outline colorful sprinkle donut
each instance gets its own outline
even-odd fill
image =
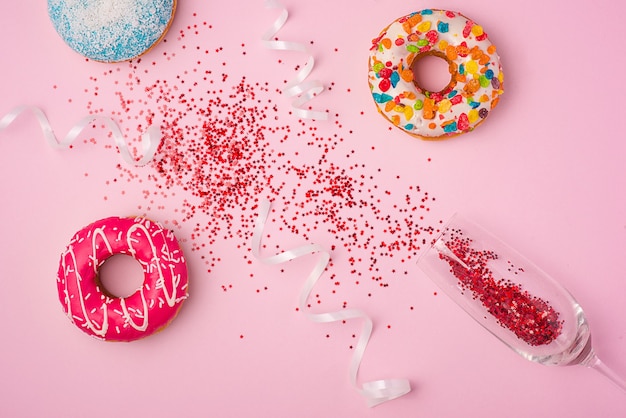
[[[487,34],[482,27],[462,14],[445,10],[428,9],[406,15],[393,22],[374,39],[369,58],[369,70],[368,79],[373,98],[380,113],[394,125],[412,135],[424,139],[438,139],[469,132],[482,123],[496,105],[503,90],[503,74],[496,48],[489,40]],[[431,55],[447,61],[451,78],[449,83],[442,91],[432,92],[419,86],[414,77],[413,66],[419,59]]]
[[[176,0],[48,0],[48,13],[55,29],[60,36],[73,50],[90,59],[103,62],[117,62],[129,60],[145,54],[161,40],[169,28],[173,19],[176,7]]]
[[[153,221],[139,217],[110,217],[93,223],[76,233],[61,256],[57,280],[58,294],[64,310],[72,322],[84,332],[99,339],[113,341],[131,341],[148,336],[166,327],[175,317],[188,295],[187,269],[185,259],[173,233]],[[140,263],[144,272],[144,282],[136,292],[126,298],[119,298],[109,293],[102,285],[98,276],[99,269],[108,258],[117,254],[130,255]]]

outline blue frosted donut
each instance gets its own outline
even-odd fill
[[[48,0],[48,13],[55,29],[64,41],[75,51],[92,60],[106,62],[117,62],[129,60],[144,54],[161,40],[169,28],[176,10],[176,0]]]

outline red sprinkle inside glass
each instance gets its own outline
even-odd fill
[[[499,259],[498,253],[490,250],[477,250],[472,248],[472,239],[464,236],[461,230],[450,231],[449,238],[444,242],[453,255],[439,254],[440,259],[446,261],[450,267],[450,271],[458,280],[459,285],[463,290],[471,292],[473,298],[479,301],[501,326],[505,327],[528,344],[534,346],[549,344],[558,337],[562,329],[562,322],[559,318],[559,314],[547,301],[532,295],[519,284],[504,278],[499,279],[488,266],[490,261]],[[508,271],[515,275],[523,272],[523,268],[514,266],[508,261]]]

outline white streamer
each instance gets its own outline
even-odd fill
[[[32,112],[35,116],[41,128],[45,139],[52,148],[65,148],[72,144],[84,129],[96,120],[100,120],[106,124],[110,130],[116,145],[124,161],[132,165],[139,166],[143,166],[151,161],[160,143],[161,133],[158,127],[151,125],[141,137],[143,155],[138,161],[132,156],[128,146],[120,129],[116,122],[109,118],[104,116],[94,115],[86,116],[81,119],[72,127],[63,140],[59,141],[55,135],[51,126],[46,116],[42,110],[34,106],[19,106],[9,112],[0,119],[0,132],[7,128],[10,124],[22,114],[28,111]]]
[[[273,24],[265,33],[262,37],[262,42],[265,47],[269,49],[294,51],[303,52],[310,55],[303,67],[297,74],[295,78],[288,82],[283,92],[289,97],[296,97],[292,102],[292,106],[296,114],[304,118],[323,120],[328,119],[328,113],[323,111],[303,110],[302,106],[324,91],[324,86],[319,80],[311,80],[304,82],[313,69],[314,65],[314,60],[313,56],[309,54],[307,48],[302,44],[295,42],[273,40],[275,36],[284,25],[288,18],[288,12],[286,8],[276,0],[266,0],[266,8],[282,9],[280,15]]]
[[[265,258],[261,258],[260,253],[262,233],[270,210],[270,202],[265,200],[260,203],[259,212],[252,239],[252,254],[263,263],[272,265],[279,264],[307,255],[319,254],[320,258],[307,278],[299,297],[299,310],[314,322],[323,323],[362,318],[364,322],[362,333],[356,345],[349,369],[350,381],[357,391],[366,398],[368,406],[372,407],[407,394],[411,390],[410,383],[405,379],[390,379],[367,382],[360,387],[357,382],[357,376],[360,365],[373,328],[373,322],[363,311],[355,309],[348,309],[340,311],[320,313],[311,313],[306,310],[306,303],[314,286],[325,270],[330,260],[330,254],[320,246],[315,244],[308,244]]]

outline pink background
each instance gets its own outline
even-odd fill
[[[597,373],[581,367],[545,367],[524,360],[495,339],[455,305],[415,266],[415,256],[403,247],[392,256],[377,252],[378,272],[371,272],[366,261],[369,252],[356,246],[349,252],[323,222],[305,234],[268,225],[267,254],[313,241],[332,250],[333,267],[313,291],[313,312],[341,309],[343,304],[366,311],[376,325],[359,374],[359,382],[392,377],[409,378],[413,392],[370,410],[348,381],[348,364],[361,327],[359,321],[316,325],[295,309],[300,288],[315,261],[306,257],[282,266],[265,266],[252,257],[247,238],[250,222],[240,224],[244,235],[224,239],[225,225],[214,243],[195,249],[211,237],[192,238],[195,225],[220,224],[201,212],[185,223],[179,210],[185,191],[161,196],[147,178],[153,169],[126,167],[112,147],[105,128],[87,129],[70,151],[48,148],[33,117],[24,115],[0,135],[0,181],[2,232],[0,239],[1,416],[238,416],[549,417],[626,416],[626,396]],[[181,1],[168,37],[136,66],[87,62],[63,44],[48,20],[45,1],[0,2],[2,66],[0,70],[0,117],[21,103],[42,107],[60,137],[93,108],[124,122],[116,93],[141,104],[144,84],[129,88],[133,76],[142,81],[193,79],[200,70],[210,70],[215,81],[227,74],[226,89],[245,76],[249,84],[268,82],[268,92],[258,92],[259,103],[277,105],[275,123],[305,132],[282,144],[282,133],[266,137],[269,147],[314,168],[320,155],[315,138],[344,138],[328,155],[328,160],[363,182],[359,195],[380,200],[381,215],[363,211],[377,243],[389,237],[385,215],[404,220],[405,196],[419,186],[431,196],[423,223],[435,225],[457,211],[473,217],[529,257],[568,288],[585,308],[599,357],[626,376],[626,280],[626,197],[623,70],[626,66],[622,29],[624,10],[613,1],[571,2],[566,7],[540,0],[411,2],[401,1],[284,1],[291,14],[278,39],[305,43],[317,61],[311,77],[331,88],[310,103],[314,109],[329,109],[330,120],[300,123],[289,111],[289,99],[276,92],[305,60],[305,53],[265,50],[259,39],[279,14],[258,2]],[[394,18],[429,6],[462,11],[483,25],[500,53],[506,77],[505,92],[499,106],[475,132],[443,142],[422,142],[392,128],[377,114],[367,86],[366,65],[370,40]],[[106,343],[87,337],[66,319],[57,298],[55,278],[60,254],[76,230],[105,216],[143,214],[172,226],[185,249],[190,268],[191,296],[176,320],[161,334],[132,343]],[[295,216],[312,226],[316,218],[302,214],[321,202],[312,199],[301,209],[286,204],[289,196],[279,196],[270,218]],[[297,180],[278,167],[288,160],[282,157],[271,167],[292,189]],[[208,98],[215,87],[199,85],[189,96]],[[235,217],[254,215],[236,206],[230,210]],[[124,121],[130,137],[138,135],[132,121]],[[344,208],[338,217],[360,216]],[[219,259],[212,268],[204,264],[208,257]],[[148,101],[147,110],[159,111]]]

